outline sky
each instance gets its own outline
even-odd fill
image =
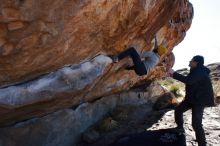
[[[192,24],[189,30],[187,31],[185,39],[177,46],[173,49],[173,53],[175,54],[175,63],[173,68],[175,69],[188,68],[189,61],[190,61],[192,57],[196,55],[200,55],[204,56],[205,60],[205,65],[217,62],[220,62],[220,0],[191,0],[189,1],[193,4],[194,10],[194,17],[192,21]]]

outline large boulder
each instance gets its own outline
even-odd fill
[[[127,71],[123,68],[130,62],[126,59],[117,64],[112,64],[112,60],[106,56],[109,54],[117,54],[130,46],[135,47],[139,52],[146,51],[151,51],[153,47],[153,38],[156,33],[158,39],[158,43],[165,46],[170,50],[167,55],[174,61],[172,55],[168,55],[172,50],[174,46],[183,40],[187,31],[191,25],[193,14],[193,6],[186,0],[128,0],[124,1],[112,0],[78,0],[74,1],[64,0],[27,0],[23,1],[5,0],[0,0],[0,88],[0,125],[5,125],[38,116],[42,116],[51,112],[68,107],[75,106],[88,101],[93,101],[100,97],[128,89],[142,80],[163,76],[171,65],[167,65],[163,61],[166,56],[162,57],[157,67],[147,76],[139,77],[132,71]]]
[[[28,145],[35,146],[75,146],[77,142],[79,142],[81,135],[91,126],[92,126],[107,115],[112,112],[115,108],[125,106],[136,106],[138,107],[142,105],[147,104],[146,112],[151,112],[154,101],[152,99],[154,98],[149,98],[151,95],[147,89],[147,91],[143,90],[138,92],[136,91],[122,92],[122,93],[104,97],[91,103],[85,102],[76,107],[73,107],[59,110],[42,117],[34,118],[27,120],[8,126],[0,128],[0,146],[24,146]],[[92,133],[85,133],[82,138],[88,142],[93,142],[99,138],[99,134],[93,131]],[[101,127],[104,129],[108,128],[106,124]],[[107,118],[108,121],[112,119]],[[154,86],[153,84],[150,86]]]

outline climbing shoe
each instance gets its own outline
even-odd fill
[[[119,61],[117,56],[115,55],[108,55],[108,57],[110,57],[114,63],[117,63]]]

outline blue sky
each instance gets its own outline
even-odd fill
[[[174,69],[179,69],[188,67],[189,61],[195,55],[200,55],[204,56],[206,65],[211,63],[220,62],[220,0],[191,0],[189,1],[193,4],[194,10],[194,16],[191,27],[187,32],[185,39],[177,46],[173,49],[173,51],[175,55],[176,60],[175,61]]]

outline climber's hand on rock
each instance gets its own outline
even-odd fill
[[[173,68],[169,69],[168,73],[170,74],[168,75],[172,77],[174,72],[176,72],[172,69]]]
[[[172,75],[175,71],[171,68],[169,70],[170,75],[171,73]]]

